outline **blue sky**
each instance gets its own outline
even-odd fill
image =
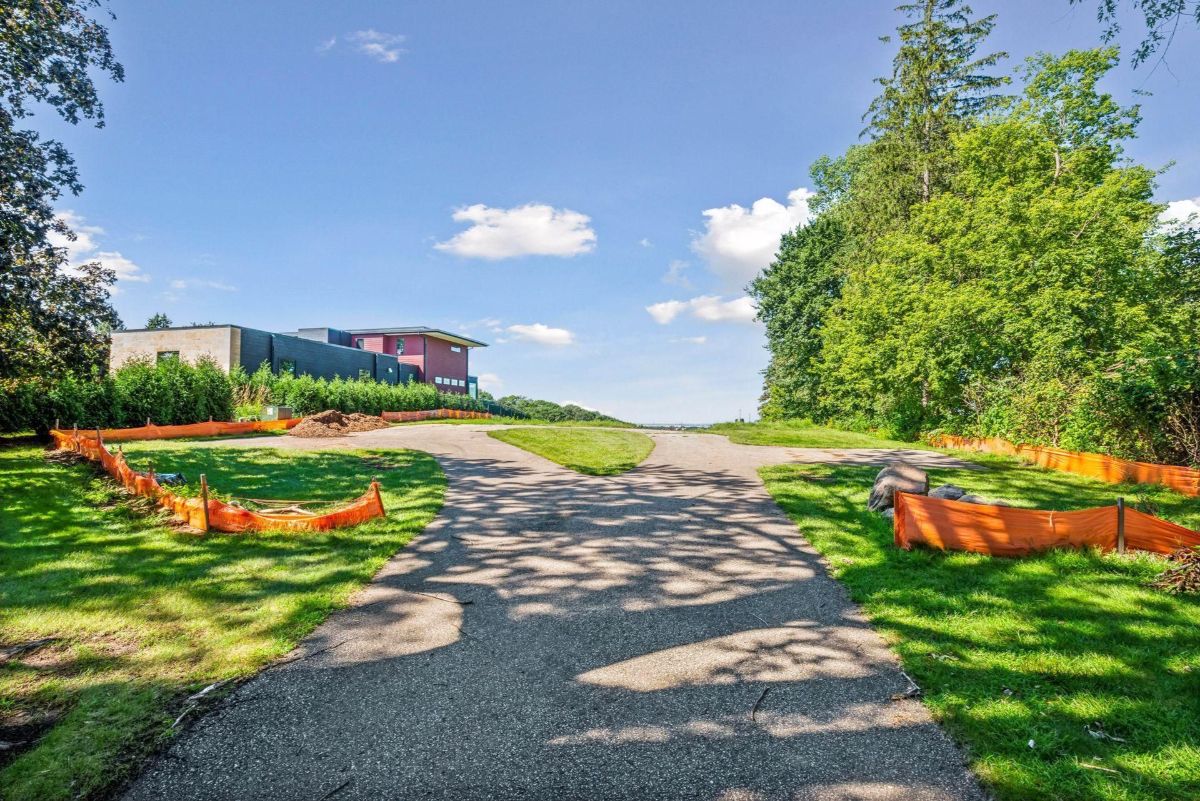
[[[639,422],[704,422],[754,414],[767,353],[742,287],[770,255],[779,231],[803,219],[809,164],[822,154],[838,154],[855,141],[877,77],[887,72],[894,47],[877,41],[897,24],[893,0],[688,2],[184,3],[114,2],[113,40],[128,79],[102,87],[109,122],[103,130],[59,125],[42,115],[39,128],[66,141],[77,157],[86,190],[59,205],[82,233],[75,256],[105,259],[123,275],[114,303],[130,328],[162,310],[176,323],[226,322],[280,331],[310,326],[428,325],[462,331],[493,344],[473,354],[472,368],[492,391],[576,402]],[[1200,32],[1188,28],[1176,41],[1163,68],[1119,66],[1105,87],[1125,103],[1141,88],[1144,122],[1128,154],[1152,167],[1175,165],[1160,178],[1161,201],[1200,200]],[[1064,0],[975,2],[975,11],[1000,13],[992,45],[1011,53],[1006,70],[1034,51],[1094,46],[1100,40],[1092,4],[1074,8]]]

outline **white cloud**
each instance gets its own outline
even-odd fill
[[[67,269],[74,269],[86,263],[98,262],[115,273],[118,281],[149,282],[151,277],[142,272],[140,266],[116,250],[100,250],[100,240],[106,232],[101,227],[87,224],[85,219],[71,211],[67,210],[59,213],[59,218],[65,222],[75,234],[75,239],[71,240],[59,233],[51,232],[48,237],[50,243],[53,247],[65,249],[68,260]],[[119,291],[114,285],[113,292]]]
[[[592,412],[598,412],[599,410],[593,407],[577,401],[569,400],[560,401],[561,406],[573,405]]]
[[[574,335],[569,329],[550,327],[540,323],[532,324],[516,324],[508,326],[506,330],[514,336],[519,339],[553,347],[561,347],[570,345],[574,343]]]
[[[667,272],[662,279],[664,283],[676,285],[688,288],[692,287],[690,280],[683,274],[690,266],[688,262],[681,260],[672,260],[668,266]]]
[[[737,204],[705,210],[703,214],[706,218],[704,233],[695,235],[691,248],[706,261],[712,270],[734,286],[742,286],[770,264],[777,252],[781,236],[810,219],[808,200],[815,194],[804,188],[799,188],[789,193],[787,207],[772,198],[760,198],[748,209]]]
[[[480,203],[455,210],[452,218],[457,222],[471,223],[470,227],[446,241],[435,244],[434,248],[465,257],[497,260],[532,255],[569,257],[590,252],[595,248],[596,235],[589,225],[590,219],[587,215],[567,209],[558,209],[542,204],[529,204],[509,209],[491,208]]]
[[[707,336],[696,336],[694,337],[682,337],[671,339],[672,342],[688,344],[702,345],[707,342]]]
[[[667,325],[682,314],[687,313],[697,319],[707,322],[753,322],[756,312],[752,299],[748,295],[724,301],[720,296],[700,296],[686,301],[670,300],[646,306],[646,310],[658,324]]]
[[[649,248],[653,247],[653,243],[647,238],[643,238],[639,242],[640,246],[645,248]]]
[[[391,34],[371,29],[366,29],[347,34],[345,38],[352,44],[359,53],[366,55],[382,63],[393,63],[399,60],[400,55],[407,51],[400,47],[407,37],[397,34]]]
[[[1186,224],[1192,226],[1200,226],[1200,196],[1168,202],[1166,209],[1161,213],[1159,218],[1160,222],[1167,225],[1172,224]]]
[[[481,389],[498,396],[503,390],[504,382],[496,373],[484,373],[478,376],[478,384]]]
[[[237,287],[223,282],[203,279],[176,279],[170,282],[170,287],[175,290],[196,289],[213,289],[223,291],[238,291]]]
[[[315,49],[317,53],[322,54],[327,52],[335,47],[337,42],[337,35],[329,37],[330,38],[319,43]]]

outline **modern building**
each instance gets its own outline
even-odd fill
[[[367,376],[390,383],[412,380],[433,384],[441,391],[477,396],[477,381],[469,373],[469,349],[487,346],[484,342],[424,326],[343,331],[330,328],[306,328],[292,333],[275,333],[234,325],[207,325],[118,331],[112,334],[110,368],[115,370],[132,358],[181,359],[189,362],[207,356],[227,371],[237,364],[251,373],[265,363],[276,373],[306,374],[323,378]]]

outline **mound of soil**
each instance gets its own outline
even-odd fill
[[[349,433],[374,430],[389,427],[388,423],[379,417],[357,413],[347,415],[335,410],[327,410],[320,413],[309,416],[289,431],[289,435],[307,438],[320,438],[344,436]]]

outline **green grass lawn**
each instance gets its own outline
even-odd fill
[[[123,444],[129,460],[139,468],[152,459],[158,472],[182,471],[194,483],[202,471],[220,494],[342,502],[362,494],[372,476],[380,476],[387,519],[325,533],[186,534],[166,525],[163,513],[147,514],[89,466],[46,463],[39,448],[25,446],[0,449],[0,647],[54,636],[57,643],[0,664],[0,739],[12,741],[45,736],[0,771],[0,797],[14,801],[84,798],[101,795],[131,772],[142,757],[162,742],[188,695],[216,680],[247,676],[287,652],[429,522],[441,506],[446,481],[433,458],[408,451],[301,452],[159,442]]]
[[[593,475],[614,475],[633,469],[649,455],[654,447],[654,441],[644,434],[627,431],[581,428],[512,428],[487,432],[491,437],[524,449],[581,473]]]
[[[870,434],[846,431],[814,425],[810,422],[801,420],[789,420],[751,423],[722,423],[711,426],[703,431],[725,435],[735,444],[820,448],[893,448],[928,449],[927,444],[896,441]]]
[[[445,425],[496,425],[577,427],[631,429],[639,427],[635,424],[619,421],[560,421],[556,422],[523,418],[500,417],[470,419],[462,418],[449,418],[404,422],[393,422],[393,426],[406,426],[440,424]]]
[[[1004,801],[1134,801],[1192,801],[1200,797],[1200,596],[1171,596],[1145,586],[1163,567],[1163,560],[1152,556],[1123,557],[1087,552],[1056,552],[1023,559],[899,550],[892,543],[891,525],[864,507],[877,468],[786,465],[761,470],[769,491],[830,563],[830,568],[901,656],[906,670],[923,689],[929,709],[969,751],[973,768]],[[1111,485],[996,458],[980,458],[989,470],[931,470],[931,485],[951,481],[979,494],[1011,500],[1015,505],[1053,509],[1082,508],[1112,503],[1117,494],[1189,527],[1200,528],[1200,502],[1160,489]]]

